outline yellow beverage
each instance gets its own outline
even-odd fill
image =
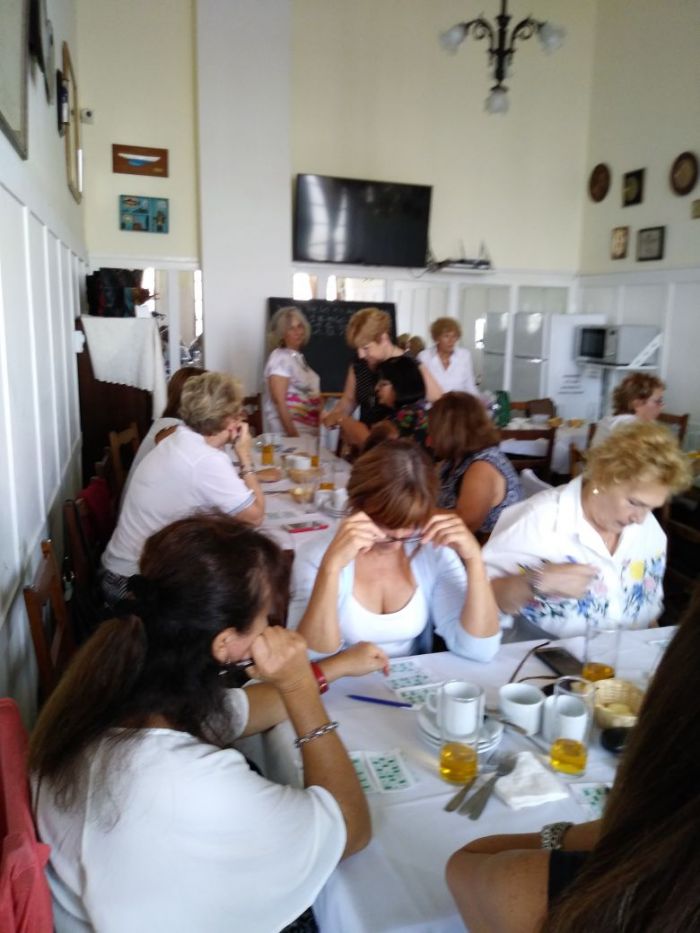
[[[442,778],[453,783],[465,783],[475,777],[478,771],[478,756],[475,749],[457,742],[448,742],[442,746],[440,754],[439,770]]]
[[[262,446],[261,462],[263,466],[269,466],[274,465],[274,456],[275,448],[273,444],[267,444]]]
[[[319,485],[319,490],[329,490],[331,491],[335,489],[335,485],[333,481],[326,481],[322,480]]]
[[[312,454],[311,457],[311,467],[314,468],[318,468],[319,466],[320,459],[318,454]]]
[[[583,665],[582,676],[591,682],[615,677],[615,669],[610,665],[603,663],[588,661]]]
[[[584,773],[587,761],[587,749],[583,743],[575,740],[559,738],[552,743],[550,751],[550,764],[555,770],[572,775],[580,775]]]

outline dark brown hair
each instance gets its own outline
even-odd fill
[[[182,367],[173,374],[168,382],[167,389],[167,401],[161,417],[180,418],[180,401],[183,388],[188,379],[194,376],[203,375],[208,370],[196,367]]]
[[[603,820],[601,837],[578,877],[545,922],[542,933],[611,933],[639,931],[646,933],[675,933],[699,929],[700,905],[698,827],[700,823],[700,718],[697,711],[698,696],[697,677],[700,666],[700,592],[697,588],[693,603],[661,662],[643,704],[638,723],[624,754]]]
[[[68,809],[75,803],[86,776],[85,751],[115,727],[126,727],[110,735],[110,750],[123,752],[123,743],[136,739],[151,716],[160,714],[174,727],[206,741],[224,745],[229,739],[225,687],[212,654],[212,639],[227,627],[245,633],[283,585],[280,578],[283,565],[279,548],[269,539],[223,513],[207,513],[177,521],[147,539],[140,563],[142,575],[129,580],[134,599],[123,607],[127,617],[104,622],[81,649],[41,713],[31,740],[29,764],[39,779],[50,779],[58,804]],[[116,768],[117,757],[110,753],[104,759]],[[105,763],[104,778],[109,779],[109,767]]]
[[[361,455],[353,466],[347,487],[349,502],[353,511],[365,511],[373,521],[389,529],[423,527],[436,508],[438,485],[436,473],[427,454],[410,439],[385,440]]]
[[[633,402],[638,400],[643,402],[650,398],[654,391],[666,389],[664,382],[652,374],[641,372],[634,372],[625,377],[613,391],[613,415],[634,414]]]
[[[437,459],[456,463],[468,455],[499,444],[500,433],[491,420],[481,401],[473,394],[462,392],[448,392],[435,402],[429,411],[428,418],[430,445]]]

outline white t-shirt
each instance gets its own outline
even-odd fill
[[[465,348],[456,346],[450,357],[447,369],[442,363],[436,345],[420,352],[418,356],[418,361],[426,366],[444,392],[455,391],[461,391],[470,393],[478,397],[479,393],[475,381],[470,351]]]
[[[618,427],[635,423],[638,421],[636,415],[632,414],[622,414],[603,417],[598,423],[591,442],[591,447],[597,446],[608,438]]]
[[[101,741],[91,756],[85,793],[74,810],[67,812],[56,808],[49,784],[43,782],[38,797],[37,815],[40,837],[52,847],[48,875],[54,902],[54,920],[57,933],[157,933],[272,933],[281,929],[310,906],[341,857],[346,841],[345,823],[336,800],[322,787],[299,789],[273,783],[253,772],[240,752],[203,743],[187,733],[166,729],[149,729],[109,761],[111,780],[108,795],[100,781],[99,762],[105,746]],[[247,720],[246,691],[232,691],[232,701]]]
[[[183,424],[182,419],[173,417],[160,417],[154,421],[149,430],[141,442],[132,462],[129,472],[125,482],[122,494],[122,500],[124,499],[127,489],[137,467],[145,457],[149,453],[156,447],[156,435],[164,429]]]
[[[302,353],[285,348],[276,348],[269,356],[264,369],[264,389],[263,412],[267,431],[283,433],[284,429],[269,389],[269,377],[275,375],[287,378],[286,403],[296,427],[300,433],[314,433],[318,431],[321,400],[320,391],[320,377],[307,363]]]
[[[611,555],[599,534],[586,519],[581,504],[582,479],[578,477],[565,485],[544,491],[503,511],[483,551],[484,560],[491,580],[541,566],[545,562],[562,563],[571,562],[592,564],[598,567],[598,576],[582,599],[557,598],[549,596],[533,598],[520,611],[521,616],[559,638],[585,634],[586,620],[610,618],[639,626],[647,626],[659,616],[663,607],[663,582],[666,560],[666,537],[653,515],[649,513],[642,523],[629,525],[623,529],[616,551]],[[511,624],[511,617],[502,617],[503,626]]]
[[[138,564],[145,541],[152,534],[176,520],[190,515],[199,510],[218,508],[227,513],[234,515],[252,505],[255,499],[254,494],[238,475],[226,453],[209,445],[202,436],[183,425],[148,453],[135,471],[122,507],[116,528],[102,558],[103,566],[111,572],[128,577],[138,572]]]
[[[383,614],[372,612],[361,604],[353,594],[341,605],[339,622],[345,641],[350,644],[362,641],[373,641],[391,657],[401,657],[411,653],[416,640],[424,630],[428,616],[428,609],[423,591],[417,587],[406,605],[397,611]]]
[[[477,637],[465,631],[461,624],[461,615],[467,592],[467,575],[463,564],[452,549],[428,544],[420,547],[411,560],[411,570],[420,596],[409,610],[406,621],[417,635],[401,654],[431,652],[433,630],[443,638],[449,650],[461,656],[484,662],[490,661],[499,649],[501,638],[501,631],[491,636]],[[354,566],[354,560],[340,571],[338,587],[338,616],[342,643],[336,650],[357,640],[389,642],[387,635],[397,614],[374,615],[362,607],[361,632],[352,617],[359,603],[353,598]],[[322,559],[332,537],[330,531],[301,546],[296,553],[292,568],[291,593],[287,624],[290,629],[296,629],[306,609]],[[398,636],[403,639],[410,636],[407,627]],[[411,554],[414,545],[406,545],[406,554]]]

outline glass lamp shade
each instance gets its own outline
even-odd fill
[[[459,46],[464,40],[466,36],[466,28],[464,24],[460,23],[454,25],[448,30],[440,34],[439,40],[442,47],[447,51],[455,54]]]
[[[537,34],[542,47],[545,51],[550,52],[558,50],[563,44],[565,36],[565,29],[550,22],[544,22],[539,28]]]
[[[509,102],[506,88],[502,87],[493,87],[485,102],[485,110],[491,114],[505,114],[508,110],[509,106]]]

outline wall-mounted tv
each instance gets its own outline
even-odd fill
[[[293,260],[303,262],[318,262],[386,266],[421,267],[426,264],[429,219],[432,188],[427,186],[341,178],[300,173],[297,177],[294,216]]]

